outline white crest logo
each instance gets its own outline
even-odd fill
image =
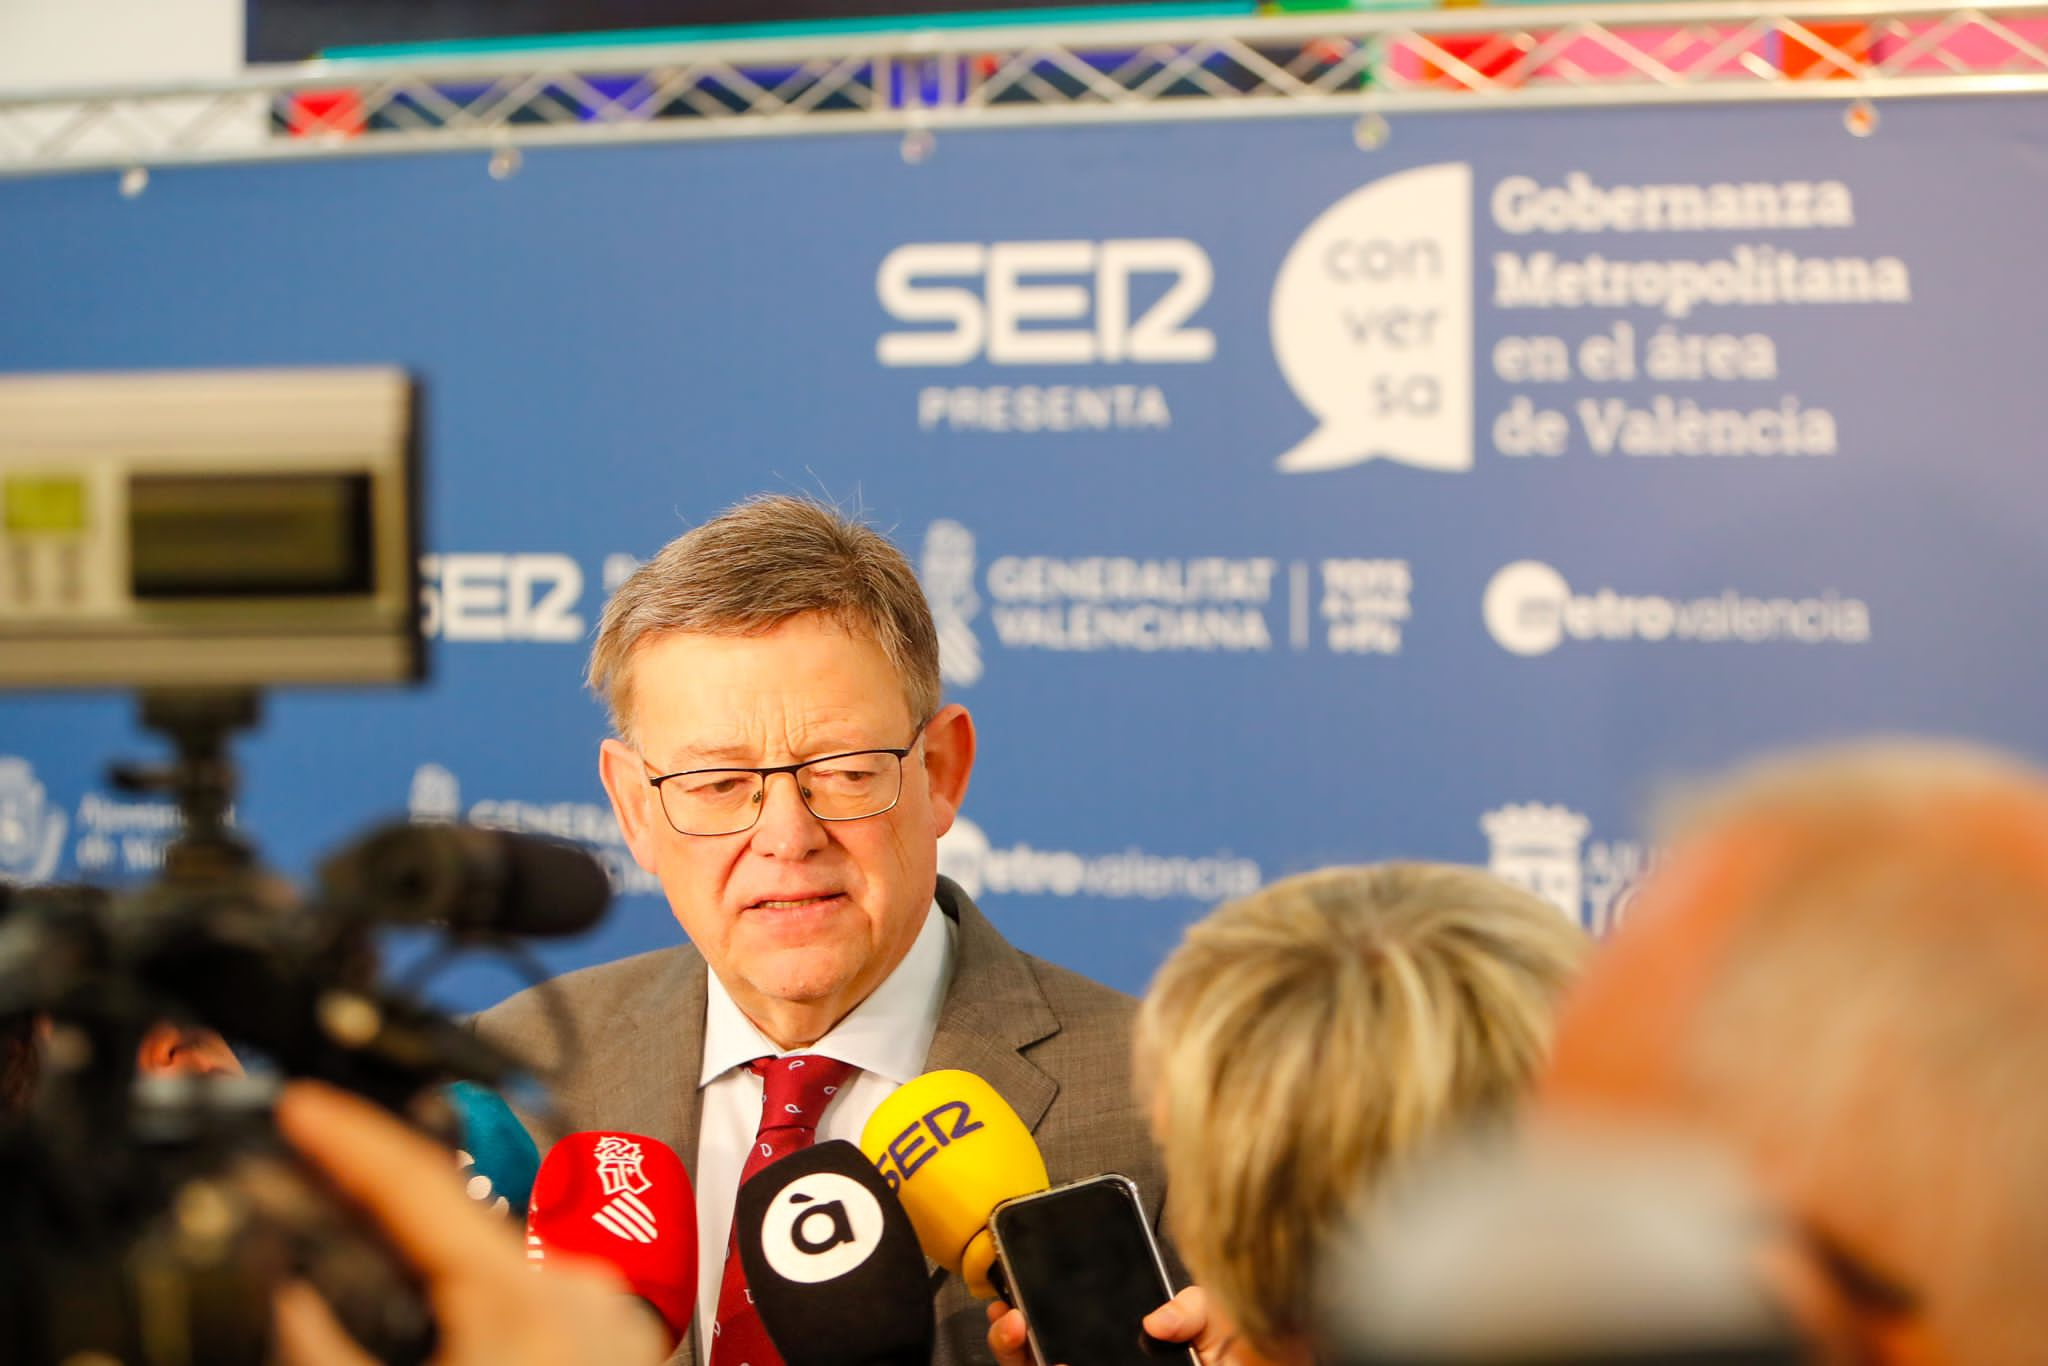
[[[1480,823],[1491,844],[1488,865],[1492,873],[1555,905],[1576,924],[1580,920],[1583,897],[1581,849],[1590,825],[1585,816],[1564,806],[1533,803],[1508,805],[1486,814]]]
[[[621,1239],[648,1244],[659,1238],[658,1222],[652,1211],[637,1195],[652,1188],[652,1182],[643,1171],[644,1154],[640,1144],[615,1136],[599,1138],[594,1150],[597,1174],[605,1192],[615,1197],[591,1215],[593,1222]]]
[[[450,770],[440,764],[426,763],[416,768],[409,790],[408,813],[412,820],[450,822],[459,820],[461,806],[459,781]]]
[[[835,1172],[811,1172],[794,1179],[771,1199],[761,1229],[762,1251],[772,1270],[787,1280],[812,1285],[845,1275],[867,1262],[879,1245],[884,1227],[884,1213],[876,1197],[856,1180]]]
[[[644,1157],[641,1145],[621,1137],[605,1136],[598,1141],[594,1149],[598,1175],[606,1194],[645,1192],[653,1183],[645,1176],[643,1168]]]
[[[941,519],[929,524],[920,561],[920,576],[939,638],[941,677],[948,682],[970,687],[982,677],[983,669],[979,642],[969,624],[981,605],[975,590],[976,548],[972,532],[956,521]]]
[[[45,881],[56,871],[68,825],[66,814],[49,806],[44,789],[27,760],[12,756],[0,757],[0,878],[29,883]]]
[[[1466,471],[1473,465],[1472,171],[1464,163],[1442,163],[1399,172],[1359,188],[1323,212],[1298,239],[1279,269],[1271,299],[1270,326],[1276,363],[1298,398],[1320,421],[1316,430],[1277,460],[1281,471],[1306,472],[1337,469],[1379,458],[1430,470]]]

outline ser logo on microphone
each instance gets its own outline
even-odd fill
[[[890,1141],[875,1162],[891,1190],[896,1191],[942,1148],[959,1139],[987,1127],[982,1121],[975,1119],[968,1102],[955,1100],[941,1104],[908,1125]]]
[[[771,1197],[761,1230],[762,1253],[775,1273],[789,1281],[812,1284],[839,1278],[864,1265],[881,1243],[885,1214],[876,1196],[851,1177],[828,1171],[801,1174]]]

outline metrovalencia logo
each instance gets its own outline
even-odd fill
[[[1566,642],[1604,642],[1726,644],[1789,643],[1851,645],[1867,644],[1871,636],[1870,609],[1865,602],[1830,589],[1801,596],[1756,597],[1733,589],[1687,598],[1656,594],[1622,593],[1607,585],[1588,593],[1576,592],[1558,569],[1538,560],[1522,560],[1508,564],[1494,574],[1482,594],[1481,613],[1487,630],[1504,651],[1523,656],[1544,656]]]
[[[1154,900],[1186,899],[1207,903],[1248,894],[1262,883],[1257,863],[1225,852],[1195,857],[1158,855],[1132,846],[1118,852],[1094,854],[1039,848],[1023,843],[997,847],[979,825],[959,817],[938,845],[939,872],[959,884],[971,897],[1020,895]]]

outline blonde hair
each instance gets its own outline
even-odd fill
[[[925,720],[938,711],[940,694],[938,640],[928,604],[909,562],[885,537],[811,498],[764,494],[748,500],[673,540],[622,584],[604,608],[589,665],[588,685],[605,700],[616,732],[631,742],[631,660],[636,647],[651,638],[680,631],[739,636],[767,631],[794,617],[818,613],[835,620],[850,633],[873,639],[897,672],[914,719]]]
[[[1139,1011],[1136,1072],[1161,1135],[1168,1176],[1168,1223],[1191,1269],[1253,1345],[1269,1356],[1306,1331],[1319,1248],[1367,1187],[1416,1146],[1452,1126],[1506,1116],[1548,1054],[1553,1008],[1587,949],[1585,935],[1552,905],[1476,869],[1445,865],[1393,863],[1329,869],[1290,878],[1220,908],[1191,927],[1159,972]]]

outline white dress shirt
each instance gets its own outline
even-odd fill
[[[699,1287],[695,1328],[698,1364],[707,1366],[740,1175],[759,1129],[764,1084],[745,1064],[763,1056],[824,1055],[859,1068],[822,1111],[817,1140],[842,1139],[857,1143],[868,1118],[895,1089],[922,1073],[952,971],[957,927],[934,903],[909,951],[890,976],[814,1045],[794,1050],[781,1050],[752,1023],[732,1000],[715,973],[708,973],[703,1055],[699,1084],[702,1095],[695,1190],[699,1252]]]

